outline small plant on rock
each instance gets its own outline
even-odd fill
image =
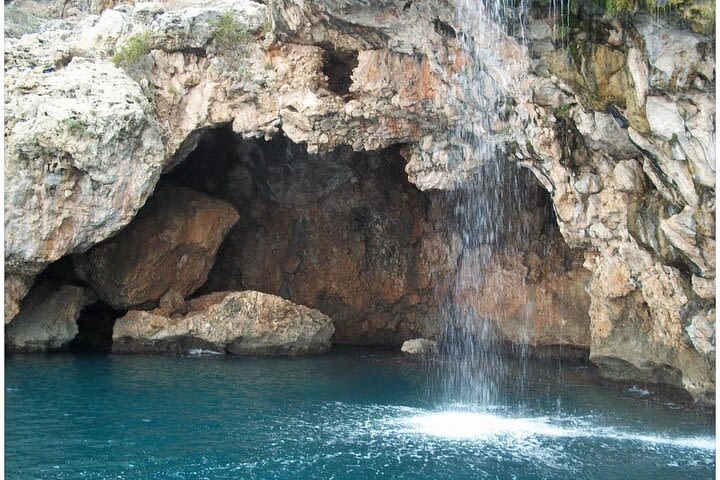
[[[555,108],[553,112],[555,117],[563,117],[567,116],[570,110],[570,104],[564,103]]]
[[[132,35],[123,46],[116,50],[116,51],[110,60],[117,66],[126,68],[135,64],[143,57],[149,53],[149,49],[148,42],[150,38],[150,32],[143,32]]]
[[[630,12],[636,10],[636,2],[633,0],[605,0],[605,8],[610,15],[617,15],[621,13]]]
[[[73,117],[69,117],[62,120],[61,122],[64,127],[69,133],[73,135],[84,136],[87,134],[87,126],[81,121]]]
[[[215,43],[218,49],[225,52],[242,49],[248,41],[250,37],[249,31],[239,23],[232,12],[225,12],[220,18],[215,27]]]

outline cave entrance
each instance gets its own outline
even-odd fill
[[[431,274],[433,261],[441,261],[443,242],[430,224],[430,198],[408,182],[399,146],[375,152],[354,152],[346,146],[324,154],[308,154],[304,145],[298,145],[279,135],[268,141],[260,139],[243,139],[226,127],[205,131],[195,150],[181,163],[161,179],[159,186],[166,183],[193,189],[230,203],[239,213],[240,219],[223,241],[207,281],[194,295],[229,290],[254,290],[281,296],[293,302],[315,308],[330,316],[336,323],[335,343],[396,346],[406,339],[426,335],[427,318],[434,305]],[[427,255],[429,241],[441,251],[433,257]]]
[[[507,319],[509,337],[518,317],[525,320],[526,297],[550,284],[559,285],[558,299],[575,286],[577,258],[568,252],[558,231],[549,197],[526,170],[514,171],[506,180],[530,186],[522,202],[505,202],[512,208],[503,216],[526,225],[521,244],[529,248],[504,253],[495,264],[498,278],[518,277],[519,283],[501,289],[473,282],[453,288],[464,269],[489,249],[483,242],[462,244],[464,211],[456,206],[474,204],[457,199],[468,192],[421,192],[408,181],[400,145],[373,152],[356,152],[346,146],[324,154],[309,154],[305,146],[293,143],[280,134],[270,140],[241,138],[227,126],[199,132],[198,144],[188,157],[160,179],[152,196],[127,227],[88,251],[58,260],[38,280],[38,285],[48,281],[76,294],[77,310],[72,313],[79,333],[63,341],[63,347],[78,352],[110,350],[115,321],[129,310],[161,310],[163,316],[184,315],[187,300],[214,292],[256,290],[319,310],[335,320],[335,344],[397,346],[409,338],[437,337],[443,305],[469,303],[479,317]],[[569,316],[581,316],[574,307],[552,299],[553,291],[543,297],[548,305],[560,305],[555,313],[559,322]],[[51,308],[57,292],[35,309]],[[498,297],[497,292],[522,294]]]
[[[107,353],[111,352],[113,328],[116,320],[124,315],[125,311],[116,310],[100,301],[96,301],[83,309],[80,314],[76,322],[78,327],[78,333],[73,340],[69,343],[68,348],[71,352],[78,353]]]
[[[42,274],[36,280],[36,286],[48,282],[57,285],[71,286],[75,288],[83,288],[88,294],[92,296],[79,313],[75,322],[77,326],[77,333],[73,339],[63,346],[61,350],[76,353],[107,353],[111,352],[113,327],[116,321],[125,314],[126,310],[116,310],[97,298],[89,285],[78,276],[74,268],[72,255],[67,255],[49,265]]]
[[[114,309],[99,299],[93,288],[76,275],[72,255],[67,255],[50,264],[36,277],[32,286],[21,302],[19,312],[6,327],[5,334],[6,351],[21,352],[54,351],[80,353],[106,353],[111,351],[113,328],[116,320],[124,315],[127,311]]]

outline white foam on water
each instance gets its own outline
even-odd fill
[[[428,412],[412,415],[399,421],[410,432],[444,439],[474,441],[493,441],[501,438],[524,439],[531,437],[558,438],[586,438],[607,439],[670,446],[678,448],[715,451],[715,439],[711,437],[669,437],[628,432],[610,427],[601,427],[577,417],[507,417],[490,413],[480,412],[445,411],[443,412]]]
[[[217,351],[202,349],[191,349],[188,351],[188,355],[193,356],[219,355],[221,355],[224,353]]]
[[[470,440],[480,440],[503,435],[522,437],[533,435],[552,437],[560,437],[571,436],[570,432],[564,428],[550,424],[543,418],[505,418],[494,414],[469,412],[438,412],[412,416],[403,421],[416,432],[443,438]]]
[[[636,394],[640,396],[645,396],[650,395],[651,392],[649,390],[641,388],[636,386],[633,386],[627,389],[628,393]]]

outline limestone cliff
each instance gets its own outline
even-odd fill
[[[481,11],[474,22],[462,22],[453,1],[273,0],[263,4],[247,0],[118,3],[110,2],[64,2],[61,9],[39,2],[15,0],[6,21],[6,147],[5,210],[6,322],[11,320],[35,278],[48,265],[69,254],[80,253],[116,234],[135,217],[163,173],[169,174],[194,151],[209,128],[228,127],[241,138],[270,140],[280,135],[316,156],[344,149],[377,153],[392,147],[404,157],[408,181],[431,196],[463,187],[484,158],[464,138],[485,138],[508,161],[530,170],[549,193],[565,252],[560,267],[530,251],[517,259],[499,259],[493,275],[533,296],[552,320],[534,319],[533,339],[519,335],[515,320],[522,297],[490,298],[479,284],[463,291],[478,315],[504,314],[500,327],[508,339],[539,344],[573,343],[589,347],[591,360],[612,378],[662,382],[684,388],[701,401],[714,402],[715,320],[715,66],[712,40],[677,23],[638,13],[617,18],[588,5],[574,5],[568,24],[537,4],[527,11],[520,27],[505,31]],[[352,322],[335,334],[371,339],[377,330],[394,342],[432,333],[433,296],[442,295],[444,278],[462,270],[460,246],[443,227],[432,198],[410,202],[419,227],[377,223],[394,235],[386,244],[412,250],[392,267],[364,268],[371,272],[394,271],[381,291],[359,291],[370,303],[383,294],[401,313],[413,308],[423,311],[406,322],[393,322],[391,309],[343,310],[342,315],[362,310],[365,332],[357,337]],[[305,272],[287,247],[286,273],[275,280],[257,264],[252,287],[288,283],[304,302],[320,301],[295,272]],[[470,61],[463,48],[470,40],[488,89],[468,92],[457,85]],[[486,122],[467,122],[466,110],[483,109]],[[353,286],[335,288],[346,305]],[[400,201],[377,198],[403,215]],[[566,307],[551,299],[574,292]],[[234,258],[226,243],[220,250],[221,258]],[[258,258],[246,242],[242,255]],[[549,246],[555,234],[537,234]],[[215,267],[209,285],[223,278]],[[258,232],[269,232],[263,222],[254,224]]]

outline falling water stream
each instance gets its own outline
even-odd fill
[[[421,414],[411,419],[424,433],[449,439],[478,439],[486,436],[511,437],[516,434],[533,438],[552,439],[568,420],[579,421],[577,414],[563,405],[561,392],[549,384],[563,380],[533,377],[529,365],[527,344],[513,347],[514,359],[510,360],[505,352],[508,347],[494,327],[494,318],[486,318],[476,312],[468,298],[479,294],[478,286],[485,283],[482,295],[496,291],[496,304],[500,305],[503,285],[487,285],[493,278],[487,274],[501,258],[520,255],[530,238],[528,215],[542,215],[532,211],[531,192],[525,171],[506,159],[502,152],[497,127],[512,106],[512,100],[505,97],[502,86],[513,80],[500,77],[508,69],[499,64],[514,60],[497,56],[488,58],[489,48],[499,38],[514,38],[523,47],[529,9],[524,0],[461,0],[457,8],[458,42],[465,67],[451,79],[459,88],[461,118],[449,144],[457,146],[455,164],[472,165],[468,178],[452,195],[452,233],[461,245],[457,273],[449,289],[442,313],[439,360],[431,365],[434,369],[433,385],[440,393],[444,405],[435,412]],[[560,31],[569,29],[570,1],[550,0],[548,17],[553,19],[559,44],[563,44]],[[555,406],[540,412],[531,406],[542,382],[547,382],[547,391],[556,398]],[[590,457],[570,446],[568,451],[580,465],[586,465]],[[598,416],[586,428],[606,429],[605,421]],[[526,300],[524,338],[528,338],[528,312],[533,305]],[[574,442],[585,434],[582,428],[568,433]],[[552,456],[549,450],[542,449],[540,457]],[[501,308],[496,308],[496,315],[503,315]]]
[[[478,316],[467,297],[475,293],[478,285],[487,280],[484,275],[500,255],[517,255],[522,242],[527,241],[528,231],[523,214],[528,209],[527,190],[518,167],[504,158],[493,132],[493,124],[510,108],[498,84],[498,79],[487,72],[487,63],[499,60],[488,58],[481,46],[488,42],[478,40],[477,35],[501,36],[505,33],[513,34],[522,42],[524,37],[527,9],[524,1],[496,0],[492,1],[462,0],[457,3],[457,23],[461,29],[457,37],[460,51],[465,58],[463,70],[449,80],[458,86],[460,118],[451,143],[459,146],[456,161],[475,166],[467,181],[453,193],[452,231],[462,245],[456,277],[453,281],[442,314],[441,350],[443,354],[438,373],[438,384],[445,393],[448,403],[479,407],[495,405],[499,400],[499,385],[506,373],[501,350],[501,341],[493,327],[493,319]],[[521,346],[518,353],[524,358],[526,351]],[[524,374],[516,379],[522,385]],[[558,8],[554,1],[550,8]],[[503,69],[494,69],[495,75]]]
[[[506,359],[502,339],[494,329],[493,318],[478,316],[468,301],[501,255],[519,255],[529,235],[528,211],[533,215],[525,172],[504,158],[496,128],[513,102],[503,95],[501,68],[487,69],[509,59],[488,58],[477,35],[497,38],[506,32],[523,44],[530,0],[457,0],[457,41],[466,66],[450,80],[458,87],[460,120],[448,143],[456,147],[454,164],[472,166],[450,200],[448,214],[454,244],[460,245],[457,273],[449,288],[441,317],[440,358],[424,365],[396,353],[348,352],[298,359],[266,359],[207,356],[191,351],[187,358],[139,356],[17,356],[6,359],[6,476],[19,479],[114,478],[215,478],[480,479],[622,478],[641,479],[711,478],[715,468],[714,431],[709,416],[642,401],[645,391],[608,389],[591,381],[586,369],[528,363],[525,346],[516,349],[518,359]],[[569,0],[549,0],[549,14],[565,24],[569,14]]]

